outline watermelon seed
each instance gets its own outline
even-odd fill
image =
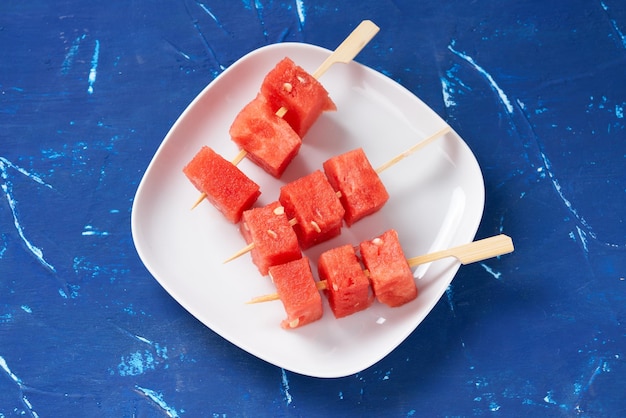
[[[321,229],[317,223],[314,221],[312,221],[310,222],[313,227],[316,231],[317,233],[321,233],[322,230]]]

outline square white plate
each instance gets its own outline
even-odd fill
[[[206,201],[191,212],[191,206],[199,194],[183,174],[182,169],[203,145],[209,145],[227,159],[232,159],[239,150],[229,138],[228,130],[237,113],[257,94],[264,75],[286,55],[311,73],[332,52],[316,46],[298,43],[283,43],[263,47],[241,58],[206,87],[180,116],[156,152],[137,190],[132,211],[132,235],[140,258],[157,281],[186,309],[208,327],[237,346],[274,365],[305,375],[328,378],[346,376],[364,370],[388,354],[416,328],[440,299],[461,265],[454,259],[445,259],[414,269],[419,293],[417,299],[399,308],[390,308],[377,302],[367,310],[342,319],[335,319],[325,299],[325,313],[321,320],[294,330],[283,330],[279,324],[286,315],[279,301],[250,305],[245,303],[251,298],[276,291],[269,278],[261,276],[248,255],[224,265],[223,260],[245,245],[236,225],[229,223]],[[391,199],[381,211],[343,230],[341,236],[306,251],[316,274],[316,260],[323,250],[346,243],[357,244],[392,228],[397,229],[406,256],[410,257],[472,241],[479,225],[484,205],[484,181],[476,160],[466,143],[452,130],[422,150],[380,173]],[[281,185],[321,167],[322,162],[334,155],[359,147],[363,148],[375,168],[447,125],[442,119],[409,91],[385,76],[356,62],[334,65],[320,79],[337,106],[337,111],[324,113],[305,137],[300,152],[280,180],[273,178],[245,158],[238,167],[260,185],[262,193],[257,206],[276,200]]]

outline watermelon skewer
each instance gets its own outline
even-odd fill
[[[363,20],[349,35],[329,56],[312,75],[315,80],[319,79],[330,67],[336,63],[349,63],[369,42],[379,31],[379,27],[369,20]],[[248,155],[248,151],[242,148],[236,157],[232,160],[232,164],[236,165],[244,158]],[[286,107],[282,106],[274,114],[280,118],[284,118],[288,111]],[[207,196],[205,192],[202,192],[191,209],[193,209],[201,203]],[[276,175],[280,174],[282,167],[272,174]],[[297,151],[297,148],[291,152],[291,159]],[[304,130],[298,133],[303,135],[308,128],[304,127]],[[325,109],[319,109],[320,112]]]
[[[510,253],[514,251],[512,239],[508,236],[504,234],[498,235],[476,241],[447,249],[427,254],[406,259],[409,266],[413,267],[435,261],[450,257],[454,257],[463,265],[469,264],[490,258]],[[278,300],[280,299],[278,293],[274,293],[256,297],[247,302],[247,304],[252,304]],[[322,280],[315,283],[318,290],[328,290],[328,282]]]
[[[342,193],[341,189],[335,192],[336,196],[340,199],[346,211],[345,218],[347,225],[350,226],[355,222],[365,216],[375,212],[386,202],[388,196],[382,184],[378,179],[374,179],[376,186],[376,190],[368,190],[361,187],[347,187],[351,189],[353,194],[360,195],[372,196],[377,195],[382,196],[376,201],[368,201],[367,204],[374,204],[357,214],[353,214],[349,208],[350,192]],[[394,157],[376,169],[371,173],[370,177],[375,176],[374,172],[378,174],[391,167],[403,159],[411,155],[431,143],[451,130],[448,125],[425,139],[419,142],[400,154]],[[255,249],[255,242],[250,242],[244,247],[226,259],[223,263],[227,263],[240,257]],[[342,155],[350,154],[360,150],[359,157],[363,160],[367,160],[361,149],[358,149]],[[290,218],[289,223],[293,226],[298,224],[297,218]],[[335,180],[330,183],[335,189],[340,188]],[[331,168],[329,164],[330,160],[324,163],[325,168]],[[342,177],[350,177],[349,172],[348,175],[342,175]],[[369,161],[365,164],[369,165]]]

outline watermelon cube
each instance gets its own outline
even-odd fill
[[[311,75],[288,58],[284,58],[266,75],[261,86],[261,92],[267,99],[274,113],[284,106],[287,110],[284,118],[298,134],[302,138],[313,124],[324,111],[336,110],[336,106],[323,86]]]
[[[294,228],[303,249],[307,249],[316,244],[334,237],[340,234],[345,211],[332,187],[325,176],[319,169],[312,173],[287,184],[281,187],[280,191],[279,200],[284,207],[289,219],[294,218],[297,222]]]
[[[311,271],[309,260],[306,256],[305,257],[283,264],[270,267],[269,272],[288,317],[281,322],[281,326],[286,329],[290,329],[297,328],[315,321],[321,318],[323,314],[323,309],[322,300]]]
[[[257,208],[253,208],[243,212],[241,221],[240,230],[247,243],[255,243],[251,253],[252,260],[262,275],[267,275],[269,267],[298,259],[302,256],[297,237],[285,213],[284,209],[279,202],[274,202],[266,206]]]
[[[360,253],[365,266],[369,272],[369,278],[376,298],[380,302],[392,307],[400,306],[415,299],[418,293],[413,275],[404,254],[396,231],[391,229],[371,241],[365,241],[360,244]]]
[[[354,247],[350,245],[345,245],[327,251],[321,254],[318,263],[318,269],[320,280],[326,280],[327,284],[325,291],[328,297],[329,304],[336,318],[344,317],[365,309],[370,306],[374,299],[368,280],[356,255]]]
[[[323,163],[324,172],[333,188],[340,193],[340,200],[345,210],[345,217],[346,225],[350,226],[359,220],[379,210],[389,199],[389,195],[375,170],[373,169],[362,148],[358,148],[331,158]]]
[[[184,173],[195,187],[201,192],[205,194],[207,199],[230,221],[234,223],[239,222],[243,211],[250,208],[260,194],[260,187],[230,162],[226,160],[208,146],[203,146],[193,158],[183,169]]]
[[[229,132],[232,139],[238,146],[247,152],[247,157],[274,177],[279,178],[299,150],[302,142],[300,138],[287,122],[272,111],[264,97],[259,94],[256,98],[246,105],[237,116],[230,128]]]

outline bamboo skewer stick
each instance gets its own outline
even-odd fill
[[[408,264],[412,267],[450,257],[454,257],[464,265],[513,252],[514,246],[511,238],[503,234],[483,239],[448,249],[428,254],[407,259]],[[271,301],[280,299],[277,293],[273,293],[256,297],[245,303],[252,304]],[[326,289],[327,285],[326,280],[315,282],[318,290]]]
[[[223,264],[225,264],[238,258],[253,250],[255,246],[254,242],[251,242],[243,248],[238,251],[223,262]],[[289,223],[292,227],[297,224],[297,219],[293,218],[289,220]]]
[[[242,248],[225,260],[224,260],[223,264],[225,264],[236,259],[253,250],[255,246],[254,242],[252,242]]]
[[[379,27],[369,20],[363,20],[327,58],[316,70],[312,75],[315,79],[319,79],[331,66],[337,63],[348,63],[353,60],[356,56],[369,42],[379,31]],[[242,149],[236,157],[231,161],[233,165],[237,165],[248,153]],[[206,197],[206,193],[202,193],[191,208],[192,210],[202,202]],[[283,118],[289,109],[282,107],[275,113],[278,117]]]
[[[444,250],[435,252],[428,254],[407,259],[408,264],[412,267],[449,257],[453,257],[460,261],[464,265],[465,265],[513,252],[514,246],[511,238],[504,234],[494,236]]]
[[[432,142],[436,139],[444,135],[452,129],[448,125],[440,130],[409,148],[409,149],[391,159],[375,170],[377,174],[378,174],[391,167],[403,159],[409,156],[418,150],[421,149]],[[225,260],[224,264],[234,260],[253,250],[254,248],[254,242],[247,245]],[[298,222],[297,221],[295,218],[289,221],[292,227]],[[337,196],[341,198],[341,193],[337,191]]]
[[[319,79],[330,67],[336,63],[348,63],[353,60],[356,56],[369,42],[379,31],[379,27],[369,20],[363,20],[321,65],[320,65],[316,71],[312,74],[314,78]]]
[[[247,304],[253,304],[266,302],[278,300],[280,299],[278,293],[271,293],[273,294],[268,294],[256,297],[245,303]],[[324,280],[320,281],[316,281],[316,286],[319,291],[327,289],[327,282]]]
[[[391,159],[379,167],[375,170],[377,174],[379,174],[388,168],[405,158],[428,145],[435,140],[442,136],[451,131],[451,127],[447,126],[436,132],[430,136],[419,142],[415,145],[402,153]]]
[[[243,149],[241,149],[239,153],[235,156],[231,162],[233,165],[238,165],[241,160],[243,160],[247,154],[247,151]]]
[[[247,154],[247,152],[243,148],[234,158],[231,162],[235,166],[239,164]],[[198,198],[194,203],[191,208],[192,211],[194,209],[207,197],[206,193],[202,192],[201,193]],[[281,108],[277,113],[280,112]]]

